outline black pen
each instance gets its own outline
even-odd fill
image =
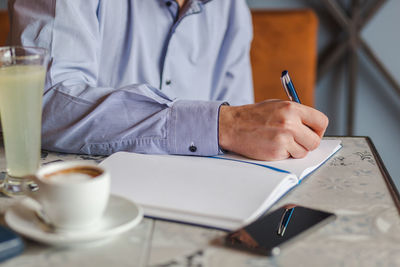
[[[291,80],[287,70],[284,70],[282,73],[281,77],[281,81],[287,95],[291,101],[294,101],[298,103],[301,103],[298,97],[297,93],[293,84]]]

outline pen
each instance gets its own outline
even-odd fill
[[[291,80],[287,70],[284,70],[282,73],[281,77],[281,81],[287,95],[291,101],[294,101],[298,103],[301,103],[298,97],[297,93],[293,84]]]
[[[279,236],[283,236],[286,230],[289,223],[291,217],[295,208],[294,207],[292,208],[286,208],[285,211],[282,216],[279,225],[277,233]]]

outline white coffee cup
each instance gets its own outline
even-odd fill
[[[40,204],[47,220],[59,231],[74,231],[90,229],[99,221],[102,216],[107,205],[110,191],[110,174],[103,168],[98,165],[82,162],[61,162],[48,164],[38,170],[35,176],[30,177],[38,187],[34,187],[27,185],[24,188],[27,196],[32,198]]]

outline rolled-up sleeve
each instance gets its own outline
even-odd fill
[[[107,155],[121,150],[141,153],[207,155],[219,154],[218,143],[218,110],[222,102],[194,101],[174,99],[148,84],[132,84],[121,88],[103,87],[98,86],[99,57],[108,55],[100,53],[101,33],[97,13],[100,0],[82,0],[66,1],[44,0],[39,1],[25,0],[9,0],[9,8],[12,20],[10,40],[12,45],[37,46],[47,48],[51,54],[50,66],[46,81],[43,100],[42,133],[42,147],[49,150],[76,153]]]

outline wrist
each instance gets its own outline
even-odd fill
[[[234,120],[233,118],[233,114],[232,110],[235,108],[230,106],[224,105],[223,104],[220,108],[219,112],[218,129],[218,137],[219,147],[223,150],[230,150],[230,145],[232,142],[232,128]]]

